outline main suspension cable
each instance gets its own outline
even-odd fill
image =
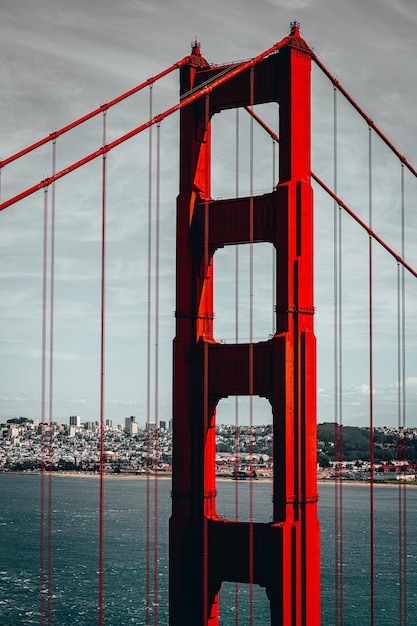
[[[290,38],[286,37],[252,59],[242,63],[226,74],[215,79],[209,84],[188,96],[173,106],[132,130],[65,168],[10,198],[0,204],[0,211],[5,209],[26,197],[47,186],[111,150],[152,126],[162,121],[176,112],[212,91],[235,76],[252,67],[265,58],[288,44]],[[3,164],[8,160],[6,159]]]
[[[0,161],[0,171],[7,165],[33,151],[51,141],[55,140],[62,135],[100,114],[105,112],[117,104],[135,94],[146,87],[152,85],[160,79],[189,62],[191,56],[187,56],[182,59],[161,72],[120,95],[112,100],[106,103],[58,130],[53,132],[14,154]]]
[[[312,171],[311,173],[311,177],[332,199],[336,201],[339,206],[351,217],[380,245],[402,266],[417,279],[417,270],[407,263],[403,257],[399,254],[375,232],[370,228],[368,224],[364,221],[343,201],[341,197],[336,194],[319,176]],[[244,107],[261,125],[269,134],[279,142],[279,136],[255,113],[250,111],[248,107]],[[0,205],[0,211],[2,206]]]
[[[313,51],[311,51],[311,58],[329,79],[337,89],[355,109],[365,121],[370,128],[377,134],[388,147],[400,160],[415,177],[417,177],[417,170],[386,136],[386,135],[366,113],[359,105],[349,93],[331,73]]]

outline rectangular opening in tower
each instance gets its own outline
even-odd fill
[[[271,405],[265,398],[241,396],[229,396],[218,403],[216,411],[216,489],[219,496],[217,503],[217,516],[233,521],[268,523],[271,519],[272,511],[273,439],[273,431]]]
[[[278,134],[279,110],[277,103],[268,103],[251,107],[225,110],[213,116],[211,125],[212,133],[212,160],[211,185],[213,198],[228,198],[262,194],[271,192],[278,182],[279,151]]]
[[[222,583],[221,590],[219,596],[219,620],[221,624],[228,624],[237,623],[246,624],[250,623],[253,626],[264,626],[270,622],[270,604],[266,594],[265,589],[257,585],[252,585],[245,583],[236,583],[227,581]]]
[[[224,343],[243,343],[265,341],[271,338],[275,331],[276,256],[274,247],[269,243],[257,243],[252,245],[246,244],[227,246],[217,251],[214,258],[214,306],[215,310],[214,329],[214,338],[218,341]]]

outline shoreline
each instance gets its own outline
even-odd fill
[[[123,473],[119,474],[113,473],[103,473],[103,479],[132,480],[153,480],[172,481],[172,472],[159,472],[161,473],[147,475],[142,473],[138,474],[132,473]],[[367,480],[343,479],[340,481],[333,478],[317,478],[317,485],[327,484],[333,486],[339,485],[370,486],[371,482]],[[100,474],[91,472],[59,471],[50,472],[44,471],[44,476],[76,478],[91,478],[100,479]],[[402,482],[398,481],[394,482],[392,481],[374,481],[372,484],[377,487],[391,487],[396,488],[400,486],[417,487],[417,481],[410,482],[406,481]],[[0,471],[0,475],[17,475],[40,476],[42,472],[36,471]],[[229,476],[220,475],[216,477],[216,481],[223,482],[236,482]],[[253,482],[264,483],[272,483],[272,477],[257,477]],[[237,482],[252,482],[248,477],[248,480],[239,481]]]

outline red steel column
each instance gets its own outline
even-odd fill
[[[298,27],[294,24],[292,45],[283,51],[280,97],[280,181],[277,188],[278,203],[281,207],[277,248],[277,327],[274,339],[279,345],[280,358],[276,374],[272,401],[274,426],[274,519],[283,527],[282,606],[271,605],[280,617],[271,623],[315,626],[320,623],[320,571],[319,526],[317,516],[316,443],[316,350],[313,326],[314,303],[313,292],[313,201],[310,180],[311,167],[310,152],[310,58],[304,42],[299,37]],[[270,595],[277,597],[276,586],[282,584],[275,578],[271,585]]]
[[[172,515],[170,521],[170,626],[218,626],[217,597],[222,581],[252,582],[265,587],[271,605],[271,624],[275,626],[318,626],[320,622],[319,582],[320,568],[316,470],[316,363],[313,327],[313,206],[310,182],[310,51],[299,35],[298,24],[293,24],[287,47],[254,66],[254,104],[275,101],[280,105],[280,179],[275,192],[264,196],[223,201],[210,200],[210,118],[223,109],[250,105],[249,71],[245,71],[181,111],[181,153],[180,192],[177,204],[177,285],[176,336],[174,342],[173,438],[173,466]],[[274,430],[273,522],[251,524],[218,519],[215,506],[215,406],[222,397],[251,393],[265,397],[271,402]],[[277,263],[276,332],[272,340],[256,344],[220,345],[213,340],[213,255],[219,246],[249,242],[250,230],[254,241],[269,241],[276,247]],[[210,68],[195,44],[189,65],[181,70],[181,94],[205,82],[225,68]],[[251,553],[252,572],[248,564]]]
[[[204,390],[204,367],[200,367],[199,343],[212,340],[213,294],[211,260],[204,245],[196,245],[193,223],[196,200],[210,199],[210,122],[207,99],[202,98],[180,112],[180,191],[177,201],[177,238],[176,335],[173,347],[173,446],[174,450],[172,488],[172,516],[170,520],[170,625],[206,625],[208,618],[207,579],[208,575],[207,546],[207,517],[214,512],[215,484],[215,432],[213,418],[207,404],[207,394]],[[208,67],[195,42],[189,65],[181,68],[181,95],[193,89],[197,72]],[[209,450],[210,465],[205,467],[205,449]]]

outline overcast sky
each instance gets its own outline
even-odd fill
[[[167,67],[190,52],[190,43],[197,37],[207,61],[218,64],[253,57],[287,35],[293,19],[301,23],[301,35],[408,159],[416,164],[417,38],[417,9],[414,0],[275,0],[212,2],[109,0],[3,0],[0,9],[0,130],[2,159],[106,102]],[[67,422],[70,415],[80,414],[83,422],[99,418],[99,341],[101,165],[98,161],[56,184],[57,229],[56,234],[54,368],[54,419]],[[147,280],[148,136],[140,136],[108,156],[108,248],[106,390],[106,415],[117,423],[134,414],[143,426],[146,415],[146,342]],[[0,418],[40,416],[41,301],[42,297],[42,217],[44,196],[42,192],[0,213]],[[368,313],[368,238],[348,219],[343,217],[343,422],[367,425],[369,398]],[[174,332],[175,197],[178,189],[178,117],[161,125],[161,213],[160,382],[159,419],[171,418],[171,343]],[[316,330],[318,341],[318,420],[331,421],[334,415],[333,344],[333,204],[316,188]],[[397,387],[396,266],[385,253],[375,250],[374,304],[375,308],[375,423],[397,425]],[[365,220],[368,215],[368,130],[338,98],[338,192]],[[400,164],[373,138],[373,228],[401,253]],[[333,184],[333,88],[316,69],[313,73],[313,169],[329,183]],[[407,424],[416,427],[417,379],[415,317],[417,310],[417,280],[407,278],[406,321]],[[271,251],[261,248],[255,255],[255,337],[261,339],[272,333]],[[235,333],[229,322],[233,315],[233,250],[217,255],[216,338],[228,341]],[[2,173],[2,199],[51,174],[51,146],[19,164],[6,167]],[[233,163],[233,117],[228,126],[214,128],[213,195],[233,195],[235,175],[223,175]],[[100,118],[57,142],[58,169],[94,150],[102,143],[102,122]],[[148,92],[107,115],[107,141],[131,129],[149,116]],[[407,174],[405,195],[406,257],[416,268],[416,185]],[[154,114],[177,102],[178,86],[176,73],[153,89]],[[255,178],[255,192],[270,191],[272,176],[263,154],[273,154],[268,140],[259,133],[259,178]],[[232,422],[234,418],[231,400],[219,407],[219,421]],[[271,419],[263,406],[256,408],[255,422]],[[242,341],[245,335],[245,306],[242,299]],[[245,184],[245,162],[242,155],[241,186]],[[151,419],[155,415],[152,383]],[[242,118],[242,138],[248,125]]]

